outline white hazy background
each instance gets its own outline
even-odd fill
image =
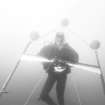
[[[100,40],[101,46],[99,49],[99,54],[101,65],[105,75],[105,43],[104,39],[105,31],[105,0],[49,0],[2,0],[0,3],[0,87],[1,87],[8,74],[8,73],[12,71],[16,63],[20,57],[24,48],[30,39],[29,36],[32,31],[36,31],[39,32],[40,36],[46,35],[49,33],[50,36],[54,34],[53,31],[54,30],[58,31],[62,29],[61,24],[62,20],[65,18],[69,19],[70,23],[68,28],[62,30],[70,30],[66,34],[67,40],[76,50],[80,56],[80,61],[85,63],[97,65],[96,60],[94,53],[81,39],[89,43],[93,40]],[[0,100],[0,105],[23,105],[33,86],[37,81],[40,77],[44,76],[42,83],[39,87],[37,92],[33,96],[32,101],[31,99],[30,105],[35,105],[36,101],[35,102],[36,97],[40,94],[40,91],[46,77],[46,75],[43,71],[43,69],[40,63],[30,62],[26,61],[22,61],[20,65],[10,83],[6,89],[10,92],[4,95]],[[66,102],[67,104],[78,105],[77,97],[75,92],[74,83],[77,85],[78,92],[80,96],[81,101],[83,105],[105,105],[105,97],[103,93],[99,75],[98,75],[85,71],[78,70],[77,72],[74,71],[68,78],[66,94],[65,93]],[[34,54],[37,48],[35,48],[35,43],[33,43],[27,52]]]

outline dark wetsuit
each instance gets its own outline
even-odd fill
[[[57,82],[56,87],[56,91],[59,105],[64,105],[64,92],[66,83],[67,75],[71,70],[71,68],[65,63],[61,63],[61,65],[64,65],[66,69],[65,71],[61,73],[56,73],[52,71],[54,70],[53,63],[43,63],[44,71],[45,69],[48,74],[48,76],[45,84],[42,90],[40,97],[40,99],[47,103],[49,105],[56,105],[53,101],[49,95],[50,92],[55,82]],[[78,55],[75,50],[68,45],[69,44],[64,44],[62,48],[63,49],[59,49],[56,45],[57,44],[53,44],[46,46],[42,48],[39,54],[41,56],[46,58],[50,60],[51,59],[55,59],[53,58],[59,59],[63,61],[67,61],[73,63],[77,63],[79,58]]]

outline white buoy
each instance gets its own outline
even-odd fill
[[[100,46],[100,42],[98,40],[94,40],[90,45],[91,48],[95,50],[99,48]]]
[[[66,17],[64,20],[63,18],[61,25],[64,27],[68,27],[69,25],[69,21]]]
[[[31,32],[30,37],[32,41],[38,40],[40,36],[38,32]]]

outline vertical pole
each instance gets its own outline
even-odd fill
[[[0,90],[0,95],[2,95],[2,93],[8,93],[5,91],[9,83],[17,69],[20,64],[21,60],[21,57],[17,62],[14,68],[9,74],[7,78],[3,84]],[[29,41],[24,50],[22,54],[22,55],[26,53],[27,50],[32,43],[32,41]]]
[[[101,67],[101,65],[99,59],[98,51],[96,49],[95,52],[97,63],[100,69],[101,74],[100,75],[101,82],[104,94],[105,96],[105,83],[103,71]]]
[[[31,92],[27,98],[24,104],[25,105],[29,105],[30,100],[35,92],[35,90],[36,92],[41,83],[43,79],[43,76],[42,76],[33,87]]]
[[[76,96],[77,96],[79,105],[83,105],[82,104],[79,93],[77,88],[74,82],[73,81],[72,79],[73,85],[75,90]]]

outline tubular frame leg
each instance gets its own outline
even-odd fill
[[[94,51],[95,54],[97,63],[100,69],[101,74],[100,77],[103,90],[105,96],[105,84],[104,75],[101,65],[99,58],[99,55],[97,50]]]
[[[8,93],[5,91],[7,87],[13,76],[21,62],[21,57],[17,62],[13,70],[11,71],[6,79],[3,84],[0,90],[0,96],[4,93]],[[25,54],[27,50],[30,46],[32,43],[32,41],[29,41],[24,50],[22,54]]]
[[[29,105],[30,100],[37,89],[41,83],[43,79],[43,77],[41,77],[38,82],[34,85],[32,90],[25,102],[24,105]]]
[[[83,105],[82,104],[78,90],[76,84],[75,85],[74,80],[72,80],[73,88],[74,86],[75,91],[78,101],[79,105]]]

